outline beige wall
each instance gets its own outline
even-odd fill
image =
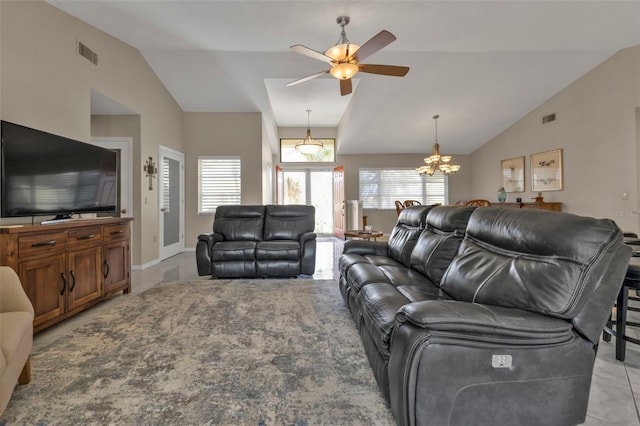
[[[158,157],[158,144],[182,151],[182,111],[136,49],[114,38],[42,1],[18,1],[0,0],[0,37],[2,44],[0,54],[0,86],[2,119],[89,143],[91,136],[91,118],[90,98],[92,89],[103,94],[140,115],[140,141],[139,158]],[[138,188],[134,191],[149,199],[148,205],[140,203],[136,220],[144,219],[144,226],[136,236],[142,240],[134,244],[134,257],[143,265],[158,259],[158,243],[152,240],[158,229],[157,193],[151,194],[141,179],[136,179]],[[76,44],[79,39],[99,55],[97,67],[76,53]],[[142,165],[139,160],[134,166],[134,174],[142,174]]]
[[[263,162],[263,153],[264,145],[262,132],[263,128],[261,113],[209,113],[189,112],[184,114],[185,166],[185,181],[186,185],[185,212],[186,219],[185,232],[185,247],[190,248],[195,247],[198,234],[211,231],[213,220],[213,214],[198,215],[198,201],[197,156],[232,156],[239,155],[241,159],[241,204],[263,204],[263,172],[266,167]],[[272,161],[270,155],[267,160]]]
[[[500,184],[500,160],[517,156],[525,155],[526,192],[518,194],[509,194],[509,201],[520,195],[525,201],[535,196],[531,191],[530,154],[559,148],[563,148],[564,176],[564,190],[543,192],[544,199],[548,201],[559,201],[563,203],[563,211],[601,218],[612,218],[625,230],[638,231],[638,177],[639,153],[638,128],[636,108],[640,106],[640,46],[620,51],[549,99],[502,133],[472,154],[472,192],[475,197],[496,200],[496,192]],[[542,117],[552,113],[556,114],[556,121],[542,125]],[[624,201],[622,195],[628,192],[628,199]]]

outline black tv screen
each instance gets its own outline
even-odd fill
[[[8,122],[1,121],[1,180],[0,213],[2,217],[11,217],[45,215],[55,215],[61,218],[68,217],[74,213],[116,211],[117,183],[117,156],[115,152],[103,148]]]

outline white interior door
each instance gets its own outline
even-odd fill
[[[132,138],[128,137],[94,137],[91,144],[116,151],[118,153],[119,163],[118,198],[118,204],[119,216],[124,217],[128,217],[133,216],[133,196],[132,163]]]
[[[184,251],[184,154],[160,145],[159,150],[158,174],[159,214],[159,251],[161,260],[168,258]]]

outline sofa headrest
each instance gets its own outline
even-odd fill
[[[471,215],[476,208],[471,206],[467,207],[453,206],[436,206],[428,214],[426,219],[427,227],[434,228],[444,232],[451,232],[458,231],[464,234]]]
[[[225,241],[237,241],[241,240],[250,241],[260,241],[262,238],[264,222],[265,206],[261,205],[231,205],[217,207],[213,227],[213,231],[222,235]]]
[[[298,240],[303,233],[313,232],[315,227],[315,207],[310,205],[267,205],[265,211],[264,240]]]
[[[618,228],[613,221],[605,219],[597,219],[569,214],[531,209],[505,209],[497,207],[486,207],[475,210],[470,219],[467,229],[468,236],[501,249],[526,254],[564,258],[584,264],[590,262],[602,249],[603,244],[611,240],[618,232]]]
[[[426,219],[428,212],[436,206],[430,205],[423,205],[421,206],[413,206],[403,209],[398,217],[396,225],[400,224],[404,224],[413,227],[423,227],[426,222]]]
[[[406,266],[409,266],[411,253],[415,246],[417,239],[425,226],[427,214],[435,206],[429,205],[416,206],[408,207],[402,210],[392,231],[388,243],[388,255]]]
[[[427,226],[418,239],[410,257],[411,267],[429,278],[433,284],[439,285],[443,275],[458,251],[459,246],[464,236],[466,227],[470,217],[475,207],[438,206],[432,209],[426,217]]]

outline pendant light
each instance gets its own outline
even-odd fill
[[[306,110],[308,117],[308,126],[305,139],[295,145],[295,149],[300,152],[304,154],[315,154],[324,148],[322,142],[312,139],[311,135],[310,124],[310,114],[311,110]]]

